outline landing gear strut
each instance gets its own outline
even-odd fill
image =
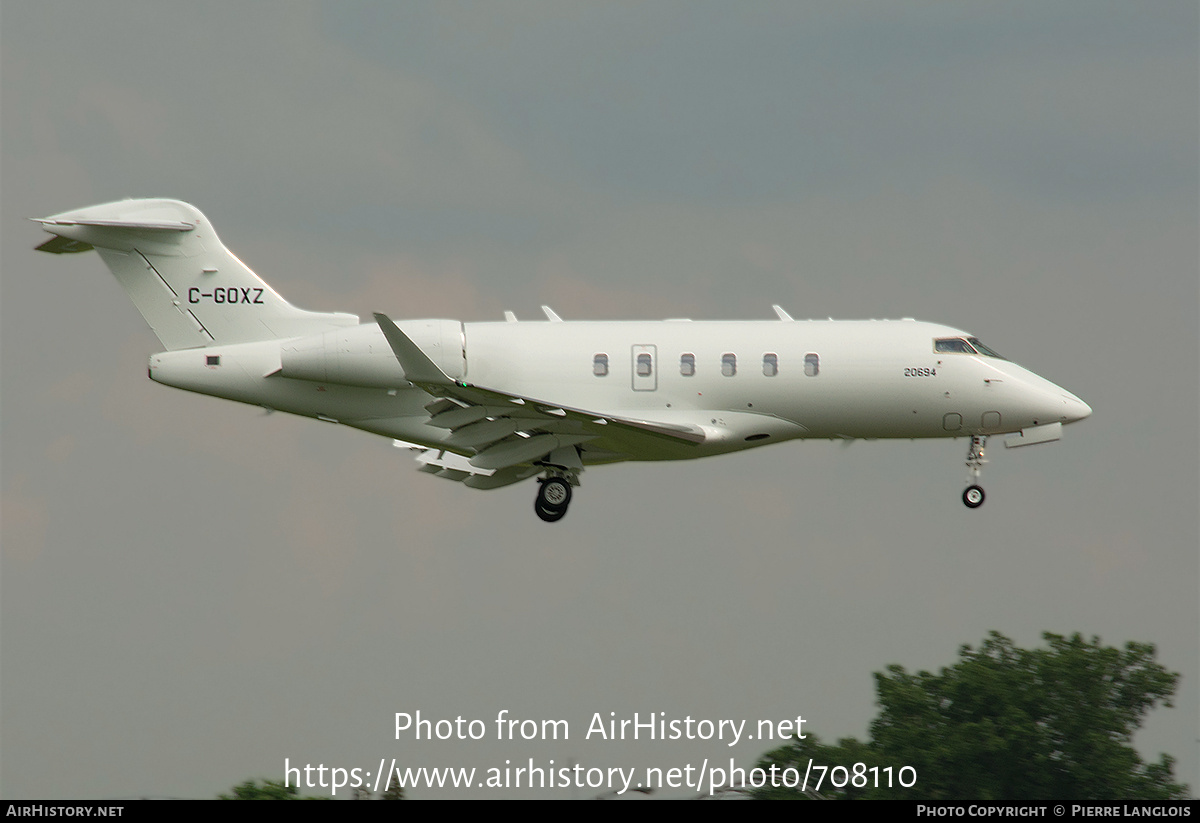
[[[966,462],[972,480],[978,480],[983,465],[987,462],[985,458],[985,448],[988,436],[982,435],[972,436]],[[985,494],[983,489],[980,485],[973,483],[963,491],[962,499],[966,507],[974,509],[980,507],[985,499]]]
[[[550,476],[539,481],[539,488],[534,505],[535,511],[542,520],[548,522],[556,522],[564,517],[567,511],[572,495],[571,485],[568,479],[560,476]]]

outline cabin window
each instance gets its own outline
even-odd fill
[[[770,377],[776,376],[778,372],[778,356],[774,353],[766,353],[763,357],[763,375]]]
[[[598,353],[594,355],[593,364],[593,374],[598,377],[603,377],[608,375],[609,371],[609,366],[608,355],[603,353]]]
[[[652,372],[652,361],[650,353],[639,353],[636,359],[636,372],[639,377],[649,377]]]
[[[680,360],[680,372],[682,376],[690,377],[695,375],[695,355],[691,353],[686,353],[681,355]]]
[[[206,355],[206,366],[220,366],[220,355]]]
[[[722,375],[728,377],[735,376],[737,368],[736,355],[732,353],[727,353],[722,356]]]
[[[809,353],[805,355],[805,368],[804,366],[805,375],[810,377],[819,375],[819,356],[815,353]]]

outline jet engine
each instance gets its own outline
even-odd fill
[[[281,376],[317,382],[366,387],[393,388],[407,383],[403,369],[377,324],[371,323],[283,341],[280,354]],[[434,319],[403,321],[397,324],[445,374],[453,378],[465,376],[465,340],[461,321]]]

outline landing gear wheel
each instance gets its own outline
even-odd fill
[[[565,512],[570,502],[572,495],[571,487],[568,481],[559,477],[552,477],[541,482],[535,504],[537,508],[544,509],[554,512],[558,511]]]
[[[555,510],[547,509],[543,507],[536,501],[534,507],[539,518],[546,522],[556,522],[564,517],[566,513],[566,508]]]
[[[971,485],[966,488],[962,495],[962,500],[967,507],[973,509],[980,507],[983,503],[985,499],[985,494],[983,488],[977,485]]]

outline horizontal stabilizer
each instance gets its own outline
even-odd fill
[[[92,250],[94,247],[87,243],[60,236],[56,236],[36,247],[34,250],[57,254],[74,253],[79,253]]]
[[[111,228],[144,231],[190,231],[196,228],[196,223],[176,220],[133,220],[111,219],[94,219],[30,218],[44,226],[47,231],[54,231],[53,227],[85,226],[103,228]]]

